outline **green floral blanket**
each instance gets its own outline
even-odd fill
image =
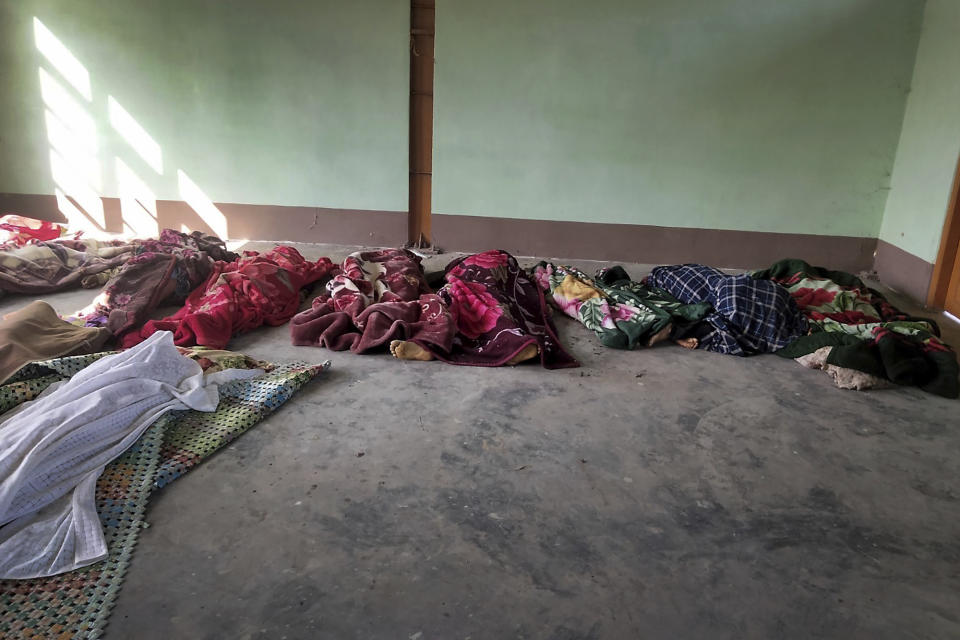
[[[952,349],[941,340],[939,328],[933,320],[910,316],[895,307],[881,294],[865,285],[862,280],[851,274],[812,266],[802,260],[783,260],[766,269],[752,274],[755,278],[772,280],[787,288],[812,327],[811,334],[798,339],[776,354],[796,359],[824,347],[832,347],[827,363],[877,376],[902,385],[913,385],[935,394],[951,398],[960,396],[959,371],[956,356]]]
[[[603,345],[614,348],[629,349],[648,344],[662,331],[674,325],[692,325],[705,318],[712,310],[710,303],[684,304],[665,290],[632,280],[622,267],[616,266],[600,270],[594,279],[573,267],[541,262],[533,268],[533,277],[555,306],[567,315],[577,320],[595,333]]]

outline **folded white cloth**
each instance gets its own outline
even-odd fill
[[[107,556],[107,547],[96,510],[94,494],[97,480],[106,465],[130,447],[154,421],[169,411],[188,409],[211,412],[219,403],[218,384],[262,375],[262,370],[227,370],[205,376],[197,363],[177,352],[171,332],[158,332],[132,349],[101,359],[4,417],[0,427],[0,578],[26,578],[53,575],[97,562]]]

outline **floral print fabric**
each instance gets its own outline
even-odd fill
[[[449,310],[457,330],[451,350],[430,349],[438,359],[453,364],[479,366],[499,366],[505,364],[532,345],[537,345],[542,365],[549,369],[580,366],[578,362],[564,349],[557,337],[543,291],[522,270],[513,256],[503,250],[493,250],[453,260],[445,270],[446,285],[437,293]]]
[[[106,327],[114,336],[121,337],[127,332],[140,327],[154,309],[164,303],[183,302],[191,291],[207,280],[215,261],[234,261],[238,256],[228,250],[221,239],[195,231],[190,235],[165,228],[157,239],[136,240],[133,253],[122,266],[109,273],[104,288],[92,304],[68,320],[89,327]]]
[[[35,241],[13,250],[0,250],[0,296],[7,292],[37,294],[49,293],[81,285],[92,286],[85,279],[123,264],[136,247],[130,242],[60,239],[52,241]]]
[[[0,218],[0,249],[10,249],[26,245],[34,241],[46,241],[56,239],[67,233],[66,228],[59,224],[47,221],[43,221],[17,215],[5,215]]]
[[[339,273],[327,283],[325,293],[315,298],[310,309],[296,315],[291,322],[291,337],[294,345],[320,346],[338,351],[348,349],[356,353],[365,353],[382,347],[395,339],[412,341],[426,348],[433,347],[448,351],[452,345],[455,330],[450,314],[437,295],[432,292],[424,277],[420,257],[402,248],[353,253],[344,260]]]
[[[191,293],[182,308],[174,315],[164,319],[148,321],[141,329],[127,332],[121,340],[123,347],[132,347],[159,330],[173,331],[176,345],[183,346],[201,345],[217,349],[224,349],[232,336],[266,324],[276,326],[284,324],[296,313],[301,301],[301,288],[330,275],[336,269],[327,257],[314,262],[307,261],[294,247],[279,246],[265,253],[247,252],[240,258],[230,263],[219,261],[214,264],[206,282]]]
[[[832,348],[824,364],[860,371],[903,385],[916,386],[935,394],[953,398],[960,396],[957,359],[952,349],[940,340],[938,327],[933,320],[909,316],[889,303],[885,297],[851,274],[812,266],[801,260],[783,260],[764,270],[751,274],[759,280],[776,282],[788,291],[809,322],[812,334],[799,338],[779,355],[798,358],[828,346]]]
[[[602,344],[612,348],[633,349],[646,343],[659,332],[671,325],[688,325],[703,319],[711,309],[710,304],[685,305],[664,290],[631,280],[622,267],[617,266],[599,270],[595,279],[573,267],[541,262],[533,268],[533,277],[550,298],[551,302],[565,314],[577,320],[596,334]]]

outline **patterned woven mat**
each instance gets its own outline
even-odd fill
[[[220,387],[221,401],[215,413],[184,411],[168,414],[152,425],[133,447],[108,465],[98,481],[96,493],[97,507],[109,549],[108,559],[94,565],[53,577],[24,580],[0,580],[0,638],[49,639],[97,638],[102,634],[122,582],[141,528],[145,527],[144,515],[150,493],[178,478],[271,413],[323,370],[327,366],[296,363],[274,368],[260,378],[232,382]],[[27,365],[0,387],[0,411],[5,411],[36,396],[52,383],[66,379],[107,353],[62,358]],[[208,371],[231,366],[252,367],[265,365],[238,354],[217,351],[215,357],[207,358],[201,348],[189,353]]]

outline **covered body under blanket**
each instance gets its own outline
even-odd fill
[[[910,317],[890,304],[883,295],[865,285],[862,280],[851,274],[812,266],[802,260],[783,260],[764,270],[752,274],[757,280],[774,282],[786,288],[808,319],[812,331],[810,335],[799,337],[777,355],[797,359],[829,346],[830,352],[817,367],[825,364],[861,372],[902,385],[912,385],[942,396],[956,398],[960,393],[956,354],[939,337],[939,327],[930,319]]]
[[[0,252],[0,296],[6,292],[34,294],[43,294],[79,286],[90,288],[99,287],[103,282],[94,277],[123,264],[135,248],[132,242],[120,241],[75,240],[60,239],[48,241],[35,241],[18,248]]]
[[[699,338],[699,347],[707,350],[741,356],[778,351],[809,331],[806,320],[786,290],[772,282],[752,279],[748,274],[728,275],[714,268],[695,264],[656,267],[646,279],[646,283],[664,289],[684,303],[708,303],[714,310],[703,319],[712,328]]]
[[[419,257],[404,249],[386,249],[353,253],[344,260],[338,273],[326,285],[326,292],[313,299],[311,308],[296,315],[291,322],[291,337],[294,345],[323,347],[337,351],[349,349],[355,353],[365,353],[382,348],[396,339],[413,341],[426,349],[434,348],[447,351],[452,347],[455,331],[449,312],[437,295],[432,292],[425,278]]]
[[[499,366],[510,362],[527,349],[537,348],[543,367],[550,369],[580,366],[579,362],[564,349],[557,336],[544,293],[519,265],[513,256],[503,250],[493,250],[456,259],[446,266],[444,278],[446,283],[437,293],[450,310],[457,328],[457,333],[452,350],[448,353],[436,350],[433,355],[445,362],[478,366]]]
[[[157,239],[134,240],[134,250],[122,265],[100,275],[106,277],[104,287],[93,303],[69,320],[90,327],[105,327],[114,336],[121,337],[129,331],[138,330],[159,305],[175,302],[182,304],[190,293],[207,279],[216,261],[232,261],[237,259],[237,255],[227,250],[222,240],[197,231],[187,234],[165,228]]]
[[[616,266],[599,270],[595,278],[591,278],[581,271],[573,267],[541,262],[533,270],[534,278],[556,307],[594,332],[604,346],[629,350],[641,345],[648,345],[665,332],[673,332],[675,328],[691,326],[704,319],[713,309],[708,303],[684,304],[665,290],[632,280],[622,267]]]
[[[96,352],[111,336],[106,329],[91,327],[78,327],[61,319],[50,305],[42,301],[35,301],[22,309],[4,316],[0,323],[0,383],[29,362],[57,357]]]
[[[150,320],[140,329],[127,332],[120,341],[123,346],[131,347],[157,331],[172,331],[176,345],[183,346],[200,345],[218,349],[225,348],[231,337],[265,324],[279,326],[289,321],[297,311],[301,301],[301,288],[331,275],[335,268],[329,259],[321,258],[315,262],[308,261],[293,247],[279,246],[263,254],[250,252],[232,262],[216,262],[206,282],[192,292],[181,309],[175,315],[159,320]]]
[[[108,548],[97,517],[94,494],[97,480],[106,465],[134,444],[151,424],[170,411],[190,409],[213,412],[219,403],[217,384],[262,374],[258,369],[230,369],[205,376],[199,364],[177,352],[170,333],[161,332],[134,348],[99,360],[67,381],[50,387],[34,400],[8,415],[0,425],[0,578],[27,578],[52,575],[91,564],[104,558]]]
[[[97,516],[107,544],[107,558],[99,564],[51,577],[0,580],[0,636],[65,638],[100,636],[130,563],[144,521],[147,502],[153,492],[178,479],[280,407],[327,366],[298,363],[279,366],[249,358],[243,354],[195,347],[176,350],[197,363],[205,376],[232,369],[260,369],[268,373],[218,386],[219,404],[213,412],[190,410],[170,413],[152,424],[125,453],[108,464],[98,479],[94,493]],[[31,363],[16,373],[7,384],[0,386],[0,412],[21,405],[55,384],[67,380],[111,354],[99,353]]]

